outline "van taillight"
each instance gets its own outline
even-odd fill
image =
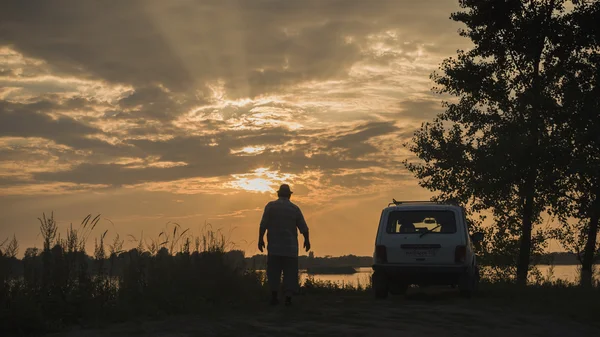
[[[466,246],[462,245],[458,246],[456,246],[455,253],[455,262],[458,263],[464,263],[466,259]]]
[[[377,247],[376,245],[376,259],[381,263],[387,263],[387,251],[386,246],[382,245],[378,245]]]

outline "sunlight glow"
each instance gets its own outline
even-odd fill
[[[159,162],[151,163],[148,165],[149,167],[164,168],[169,168],[181,166],[185,166],[189,165],[185,162],[177,162],[165,161],[161,161]]]
[[[234,154],[259,154],[263,152],[267,148],[264,146],[247,146],[249,147],[245,147],[239,150],[231,150],[231,153]]]
[[[227,184],[226,185],[227,187],[246,190],[247,191],[263,193],[268,192],[274,193],[279,184],[284,183],[291,183],[296,177],[294,174],[283,174],[278,171],[272,171],[268,168],[258,168],[252,173],[247,174],[231,175],[235,179]]]
[[[271,186],[271,182],[265,179],[259,178],[250,179],[244,178],[240,178],[239,180],[232,182],[232,185],[236,186],[243,189],[247,191],[262,192],[260,193],[268,192],[272,192],[275,190]]]

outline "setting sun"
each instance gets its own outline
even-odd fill
[[[275,190],[272,186],[272,182],[262,178],[246,179],[248,178],[242,178],[238,180],[231,183],[232,185],[243,189],[247,191],[264,193],[265,192],[272,192]]]
[[[283,174],[278,171],[274,171],[264,167],[255,169],[252,173],[232,175],[233,180],[226,184],[229,188],[242,189],[249,192],[257,192],[262,193],[275,191],[277,186],[283,183],[290,183],[295,177],[295,175],[289,174]]]

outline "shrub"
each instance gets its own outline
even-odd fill
[[[137,248],[123,252],[123,242],[118,235],[109,247],[110,255],[106,256],[105,241],[106,231],[95,241],[94,256],[88,256],[85,251],[86,242],[99,217],[86,216],[79,229],[69,227],[64,240],[57,235],[56,223],[52,215],[40,219],[44,250],[27,249],[22,260],[16,260],[15,256],[18,245],[16,239],[0,250],[0,330],[15,334],[57,331],[69,325],[96,325],[102,322],[122,321],[135,316],[158,316],[166,314],[192,313],[220,306],[256,301],[264,292],[263,280],[260,274],[243,268],[244,254],[239,251],[226,251],[227,241],[219,231],[206,230],[200,237],[193,237],[176,225],[174,230],[165,231],[149,244],[144,244],[140,238]],[[12,266],[14,261],[23,268],[21,274],[14,273]],[[196,243],[192,250],[192,242]]]

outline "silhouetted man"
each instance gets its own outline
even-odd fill
[[[298,230],[304,235],[304,247],[308,253],[310,249],[309,231],[300,208],[290,201],[292,192],[287,184],[282,184],[277,192],[278,200],[269,202],[265,207],[260,226],[258,248],[262,253],[265,247],[264,236],[266,231],[268,240],[267,279],[272,292],[271,305],[278,304],[278,293],[282,271],[285,296],[285,305],[291,305],[292,294],[298,290]]]

